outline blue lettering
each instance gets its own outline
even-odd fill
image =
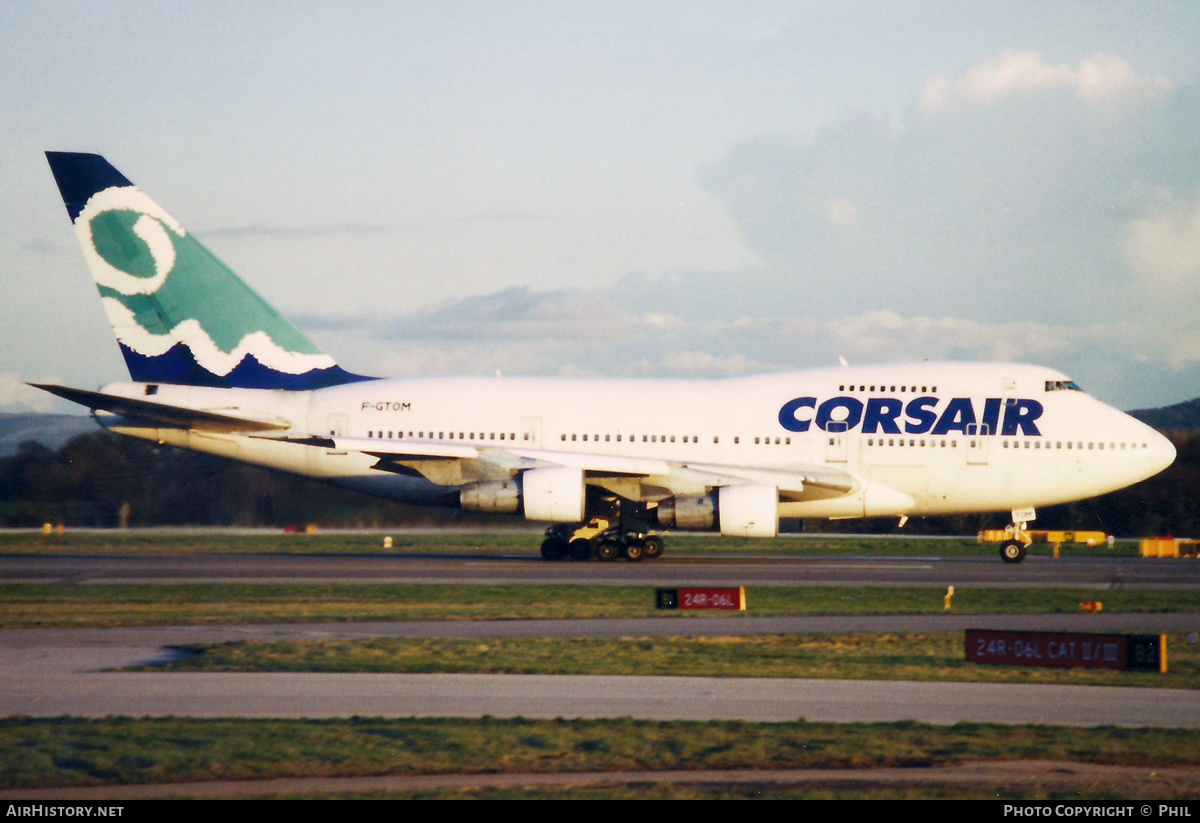
[[[949,402],[945,411],[932,431],[932,435],[943,435],[955,431],[966,433],[968,425],[974,424],[976,421],[974,409],[970,398],[953,398]]]
[[[938,418],[936,413],[929,407],[937,404],[937,397],[925,396],[910,401],[906,408],[906,414],[909,420],[905,425],[905,433],[922,434],[928,432]]]
[[[1044,408],[1040,402],[1033,400],[1017,400],[1006,404],[1002,431],[1002,435],[1017,435],[1018,433],[1031,436],[1041,436],[1035,422],[1044,413]]]
[[[905,405],[903,398],[887,397],[871,397],[864,402],[854,397],[844,396],[834,397],[819,403],[815,396],[793,398],[780,408],[778,418],[780,425],[789,432],[809,432],[814,421],[818,429],[837,432],[854,430],[861,425],[862,434],[901,434],[901,416],[903,416],[903,433],[944,435],[954,432],[967,433],[1041,436],[1036,422],[1044,412],[1044,406],[1037,400],[988,398],[984,401],[982,420],[978,421],[972,399],[968,397],[950,398],[939,415],[937,397],[929,396],[914,398]]]
[[[999,429],[1000,403],[1000,398],[988,398],[985,401],[982,423],[982,427],[979,431],[980,434],[989,435],[995,435]]]
[[[807,420],[800,420],[796,415],[801,408],[816,408],[816,397],[800,397],[792,400],[785,404],[780,410],[778,419],[782,427],[789,431],[796,432],[803,432],[808,431],[811,423],[811,418]]]
[[[817,409],[816,422],[819,428],[828,431],[830,423],[835,424],[835,431],[847,431],[856,427],[862,418],[863,404],[858,400],[852,397],[837,397],[826,401]],[[835,419],[832,415],[833,411],[840,408],[845,409],[847,413],[843,419]]]
[[[871,398],[867,400],[862,426],[862,433],[871,434],[880,431],[891,434],[897,434],[902,433],[896,419],[903,409],[903,402],[896,398]]]

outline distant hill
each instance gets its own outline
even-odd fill
[[[1128,412],[1132,416],[1162,432],[1196,429],[1200,429],[1200,397],[1174,405],[1155,409],[1137,410]]]
[[[21,443],[30,440],[34,440],[55,451],[77,434],[100,432],[100,428],[90,416],[78,415],[48,414],[10,414],[0,413],[0,457],[8,457],[14,455]]]

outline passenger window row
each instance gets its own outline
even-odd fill
[[[839,385],[839,391],[846,392],[876,392],[903,393],[910,392],[915,394],[918,393],[918,386],[890,385],[878,384],[880,385],[851,384],[849,385]],[[937,386],[928,387],[926,386],[919,386],[919,394],[937,394]]]
[[[472,432],[418,431],[408,431],[406,436],[404,431],[386,430],[371,430],[367,432],[368,438],[393,439],[417,439],[443,440],[448,439],[488,441],[500,440],[517,441],[516,433],[494,432]],[[525,442],[530,440],[530,433],[524,432],[522,438]]]
[[[575,442],[579,440],[583,442],[601,442],[601,434],[587,435],[589,434],[560,434],[560,441],[568,441]],[[677,439],[676,435],[641,435],[641,443],[676,443]],[[629,443],[638,442],[638,436],[634,434],[627,435],[619,434],[606,434],[602,436],[604,442],[623,442],[627,439]],[[686,435],[678,437],[678,442],[689,443],[699,443],[699,437]],[[713,437],[713,443],[719,442],[719,438]]]
[[[884,438],[868,438],[867,443],[868,446],[890,446],[927,447],[927,439],[913,439],[895,438]],[[953,448],[957,448],[957,441],[953,439],[942,439],[939,441],[935,439],[928,439],[928,447],[935,448],[946,448],[948,444]],[[833,444],[832,438],[829,444]]]
[[[1081,441],[1064,441],[1026,441],[1012,441],[1011,448],[1017,449],[1021,448],[1030,449],[1066,449],[1085,450],[1085,443]],[[1148,443],[1130,443],[1102,442],[1090,441],[1086,443],[1086,450],[1106,450],[1106,444],[1109,451],[1126,450],[1149,449]],[[1010,442],[1006,440],[1003,445],[1004,448],[1010,448]]]

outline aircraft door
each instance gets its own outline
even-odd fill
[[[826,463],[846,463],[848,458],[847,426],[845,421],[830,421],[826,427]]]
[[[336,437],[345,435],[348,424],[348,415],[341,413],[335,413],[327,415],[327,420],[326,429],[330,437]],[[333,455],[344,455],[348,453],[343,450],[327,450],[326,454]]]
[[[540,448],[542,443],[541,428],[542,430],[542,419],[539,417],[522,417],[520,420],[520,442],[522,446],[533,448]]]
[[[985,465],[989,463],[991,437],[990,427],[986,424],[968,424],[966,428],[965,445],[966,465]]]

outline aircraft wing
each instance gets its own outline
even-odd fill
[[[859,486],[857,479],[847,472],[817,464],[796,464],[785,468],[769,469],[673,462],[652,458],[555,451],[488,444],[471,445],[441,441],[384,441],[362,438],[336,437],[331,439],[338,449],[358,451],[379,458],[378,469],[391,471],[410,463],[417,472],[428,474],[419,464],[424,461],[463,461],[461,476],[465,479],[509,477],[523,470],[560,466],[582,469],[589,479],[602,480],[610,478],[642,480],[647,485],[663,492],[657,495],[704,493],[716,487],[751,484],[775,485],[785,500],[803,500],[815,497],[834,497],[855,492]]]
[[[710,487],[746,484],[750,483],[776,486],[785,499],[798,501],[811,498],[815,495],[825,497],[838,496],[855,492],[859,485],[858,480],[847,472],[820,464],[795,464],[785,468],[763,469],[740,466],[731,466],[688,464],[678,469],[677,473],[687,472],[694,473]]]
[[[124,397],[52,384],[42,384],[30,383],[29,385],[46,391],[95,411],[104,411],[169,428],[179,428],[218,433],[243,433],[286,430],[293,426],[290,422],[282,419],[253,418],[176,406],[140,399]]]
[[[848,473],[822,465],[803,464],[782,469],[754,469],[742,466],[729,466],[674,462],[651,458],[640,458],[539,450],[515,449],[514,453],[543,465],[558,465],[583,468],[589,477],[620,476],[642,477],[677,494],[705,491],[712,488],[752,483],[777,486],[787,499],[804,500],[814,488],[846,495],[857,489],[857,481]]]
[[[435,440],[426,440],[384,441],[366,438],[335,436],[329,439],[338,450],[356,451],[393,462],[401,462],[407,460],[452,459],[472,460],[481,458],[481,447]]]

